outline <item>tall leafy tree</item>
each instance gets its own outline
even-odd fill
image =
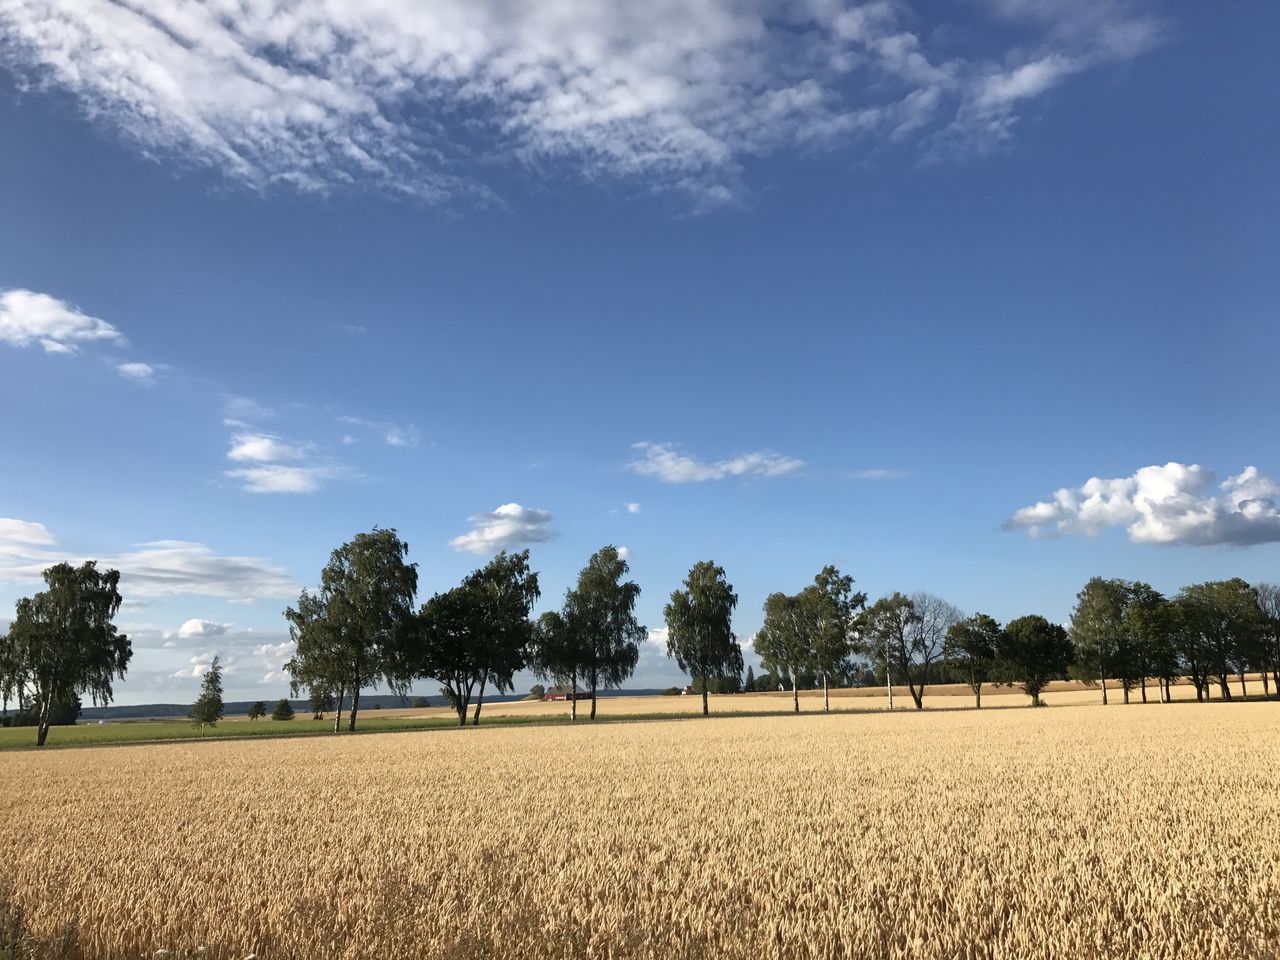
[[[476,642],[475,658],[480,678],[473,723],[478,725],[486,686],[491,685],[501,693],[510,693],[514,688],[514,674],[527,665],[533,636],[533,625],[529,618],[532,606],[539,596],[538,574],[530,569],[528,549],[515,553],[501,552],[483,568],[469,575],[463,583],[476,627],[474,635]]]
[[[1264,665],[1263,670],[1264,692],[1266,688],[1266,665],[1270,664],[1271,682],[1276,696],[1280,699],[1280,586],[1269,583],[1259,583],[1255,588],[1258,599],[1261,619],[1260,632],[1264,650]]]
[[[529,663],[534,632],[529,619],[530,608],[539,595],[537,573],[530,571],[528,550],[517,553],[500,552],[488,565],[468,575],[458,587],[434,596],[422,607],[418,618],[415,675],[432,678],[441,683],[446,697],[457,712],[460,724],[465,724],[471,704],[475,703],[473,723],[478,724],[485,690],[490,684],[505,693],[513,689],[514,675]]]
[[[1071,617],[1070,632],[1075,651],[1074,673],[1083,681],[1100,683],[1103,705],[1108,703],[1107,679],[1128,673],[1126,659],[1128,633],[1124,619],[1124,612],[1129,599],[1129,585],[1123,580],[1093,577],[1077,595],[1077,601]]]
[[[841,574],[835,566],[827,565],[817,574],[813,584],[802,591],[801,602],[807,609],[804,619],[812,632],[810,644],[812,668],[822,680],[824,711],[830,711],[829,687],[832,676],[843,676],[848,670],[850,656],[854,651],[854,631],[856,619],[865,606],[867,594],[853,591],[854,579],[850,576]]]
[[[112,622],[122,602],[118,570],[99,571],[92,560],[77,567],[62,562],[44,570],[45,590],[17,602],[15,617],[4,645],[2,681],[6,696],[15,694],[21,706],[29,700],[36,715],[37,746],[45,745],[55,703],[70,703],[80,694],[89,692],[95,704],[105,706],[112,700],[114,680],[123,678],[133,653],[129,639]]]
[[[703,715],[708,715],[708,689],[714,679],[729,678],[740,680],[743,664],[741,647],[732,631],[731,620],[738,598],[726,578],[724,569],[710,561],[700,561],[692,567],[684,582],[684,588],[674,591],[663,612],[668,631],[667,654],[701,687]]]
[[[573,630],[569,622],[560,611],[547,611],[542,614],[535,626],[530,665],[538,677],[569,688],[569,697],[571,721],[577,721],[578,682],[585,664],[590,655],[580,635]]]
[[[634,609],[641,589],[634,581],[624,580],[630,568],[615,546],[609,545],[594,553],[579,575],[576,586],[567,592],[562,615],[580,639],[585,656],[581,674],[591,696],[590,719],[596,718],[598,690],[616,689],[633,674],[639,659],[640,646],[647,634],[646,628],[636,620]]]
[[[1149,678],[1154,678],[1158,684],[1160,702],[1169,702],[1171,684],[1178,675],[1178,660],[1173,638],[1173,627],[1169,602],[1163,595],[1148,584],[1138,581],[1129,585],[1128,600],[1123,612],[1123,622],[1132,652],[1130,659],[1140,679],[1142,702],[1148,702],[1147,683]]]
[[[297,645],[295,656],[286,666],[296,686],[338,692],[336,730],[340,724],[344,693],[352,697],[347,730],[355,730],[361,690],[385,682],[393,692],[405,696],[413,674],[412,633],[414,622],[413,602],[417,586],[417,566],[406,561],[408,548],[393,529],[378,529],[360,534],[333,551],[322,573],[318,594],[302,593],[298,607],[285,610],[292,636]]]
[[[224,709],[222,677],[223,670],[219,656],[215,656],[210,666],[203,674],[200,694],[189,712],[189,717],[199,728],[203,737],[206,726],[214,726],[223,717]]]
[[[754,647],[771,677],[775,675],[789,678],[793,696],[793,712],[799,712],[798,691],[798,678],[801,672],[809,669],[812,662],[811,631],[806,620],[806,609],[799,596],[776,592],[767,597],[763,605],[764,621],[754,640]]]
[[[457,714],[459,726],[465,725],[474,692],[480,683],[482,668],[477,652],[476,630],[479,625],[474,615],[474,606],[464,586],[460,586],[432,596],[421,608],[418,615],[418,640],[419,674],[436,680],[442,684],[441,692]]]
[[[1204,661],[1203,666],[1206,676],[1217,681],[1223,699],[1232,699],[1228,679],[1232,673],[1239,673],[1243,695],[1246,691],[1244,673],[1259,657],[1259,638],[1264,628],[1263,613],[1256,593],[1248,583],[1237,577],[1226,581],[1215,581],[1187,586],[1180,593],[1186,619],[1184,639],[1190,649]]]
[[[997,650],[999,671],[1007,681],[1019,684],[1025,693],[1031,697],[1032,706],[1042,706],[1041,693],[1049,682],[1066,676],[1072,662],[1074,653],[1071,638],[1062,626],[1051,623],[1041,616],[1031,615],[1012,620],[1002,631]]]
[[[255,721],[266,715],[266,707],[265,702],[260,700],[252,703],[248,709],[247,714],[249,720]]]
[[[944,647],[944,660],[950,670],[963,677],[966,684],[974,693],[976,707],[980,709],[983,683],[991,682],[1002,631],[1000,624],[994,618],[982,613],[977,613],[952,625],[948,630]]]
[[[942,657],[947,632],[961,617],[960,612],[946,601],[928,593],[915,593],[910,597],[895,593],[870,606],[861,619],[862,629],[861,649],[864,655],[881,669],[877,672],[895,671],[904,679],[916,709],[922,709],[925,690],[929,681],[930,671]]]

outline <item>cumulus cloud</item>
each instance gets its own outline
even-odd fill
[[[737,195],[745,161],[774,152],[847,144],[859,138],[895,138],[953,121],[969,136],[1007,137],[1015,107],[1083,69],[1138,55],[1154,41],[1155,25],[1119,1],[1076,4],[1099,11],[1083,18],[1068,4],[993,2],[984,18],[951,31],[922,4],[711,0],[563,0],[557,3],[509,3],[504,0],[384,0],[232,5],[194,0],[12,0],[0,7],[1,56],[30,84],[68,90],[93,116],[112,124],[148,155],[208,166],[259,189],[282,183],[307,192],[366,184],[433,203],[462,195],[488,201],[492,192],[475,178],[477,151],[512,165],[543,170],[548,160],[561,160],[588,178],[643,179],[646,188],[682,191],[707,206]],[[955,36],[974,38],[960,48]]]
[[[250,602],[262,599],[288,599],[296,597],[300,589],[284,569],[260,557],[220,555],[204,544],[177,540],[161,540],[139,544],[129,551],[92,557],[57,549],[55,537],[41,524],[18,520],[0,520],[0,580],[38,584],[44,569],[63,560],[77,564],[95,558],[101,567],[121,570],[121,591],[132,603],[170,596],[197,595],[223,598],[231,602]]]
[[[176,632],[177,636],[184,639],[203,638],[210,638],[224,635],[233,624],[221,623],[204,619],[191,618],[183,623]]]
[[[628,464],[629,468],[640,475],[649,476],[671,484],[706,482],[734,477],[774,477],[794,473],[804,467],[804,461],[768,451],[749,452],[727,460],[705,462],[682,453],[671,443],[639,442],[631,446],[640,455]]]
[[[1070,534],[1096,536],[1109,527],[1125,527],[1131,542],[1204,546],[1244,546],[1280,540],[1280,483],[1251,466],[1219,483],[1212,471],[1202,466],[1172,462],[1140,468],[1132,476],[1112,479],[1093,477],[1079,487],[1058,489],[1051,498],[1017,510],[1006,522],[1006,529],[1025,529],[1032,538],[1048,538]]]
[[[527,508],[515,503],[508,503],[500,506],[492,512],[472,515],[469,519],[473,526],[472,530],[449,541],[450,545],[455,551],[486,555],[528,544],[548,541],[556,536],[556,532],[550,526],[551,514],[544,510]]]
[[[231,446],[227,454],[228,459],[235,461],[272,461],[301,459],[305,452],[298,446],[283,442],[277,437],[269,434],[255,433],[236,433],[231,439]]]
[[[638,514],[641,509],[641,505],[637,502],[627,502],[624,507],[629,514]]]
[[[108,322],[84,313],[74,306],[47,294],[24,289],[0,290],[0,342],[17,347],[40,345],[46,352],[64,354],[77,352],[82,343],[100,342],[124,345],[126,341],[120,331]],[[0,24],[4,23],[4,14],[0,12]]]

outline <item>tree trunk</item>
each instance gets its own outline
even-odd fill
[[[348,732],[355,731],[359,704],[360,690],[356,685],[353,689],[351,701],[351,707],[348,718]]]
[[[39,710],[37,730],[37,747],[44,747],[48,734],[50,725],[49,721],[51,712],[52,702],[52,693],[41,699]]]
[[[975,695],[975,705],[977,709],[981,709],[981,689],[982,685],[980,682],[973,687]]]
[[[577,713],[577,699],[576,676],[576,671],[571,676],[571,722],[576,721]]]
[[[1244,671],[1242,670],[1239,675],[1242,699],[1247,699],[1246,675]]]
[[[1103,672],[1101,679],[1102,699],[1103,705],[1108,705],[1108,692],[1106,682],[1105,672]]]
[[[1231,700],[1232,698],[1228,683],[1227,675],[1223,674],[1218,677],[1223,701],[1224,700]]]
[[[1268,675],[1265,665],[1260,671],[1260,673],[1264,688],[1264,699],[1269,697],[1270,693],[1270,689]]]
[[[702,703],[702,713],[705,717],[709,715],[708,698],[708,690],[709,684],[706,677],[703,678]]]
[[[1144,704],[1148,702],[1147,695],[1147,679],[1144,674],[1141,681],[1141,689],[1142,701]]]
[[[484,691],[487,681],[487,676],[482,679],[478,697],[476,703],[476,707],[473,720],[473,726],[478,726],[483,700]]]
[[[1130,689],[1127,685],[1123,687],[1123,703],[1127,706],[1130,702]]]
[[[792,675],[793,701],[793,712],[798,713],[799,711],[798,696],[798,687],[797,674],[793,670]]]
[[[591,699],[590,720],[594,721],[596,719],[597,705],[597,689],[596,680],[593,676],[591,688]]]
[[[1276,692],[1276,697],[1280,700],[1280,667],[1273,663],[1272,674],[1273,685]]]
[[[823,672],[823,679],[824,712],[830,712],[828,678],[827,674]]]
[[[336,709],[333,732],[336,734],[340,732],[341,724],[341,720],[345,695],[345,686],[339,686],[336,704]]]

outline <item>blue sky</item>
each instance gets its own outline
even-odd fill
[[[138,649],[118,701],[187,700],[214,651],[229,661],[232,696],[280,696],[288,636],[280,612],[341,541],[376,524],[398,528],[419,563],[423,596],[451,585],[498,547],[530,547],[550,608],[594,549],[611,542],[629,549],[644,623],[659,629],[663,602],[695,560],[721,562],[741,597],[735,628],[749,639],[768,591],[798,589],[833,561],[871,593],[926,590],[1004,619],[1033,611],[1065,620],[1078,587],[1092,574],[1146,579],[1168,592],[1197,579],[1277,579],[1277,247],[1275,10],[1183,4],[986,0],[965,4],[728,2],[533,5],[515,14],[495,2],[266,4],[227,20],[216,3],[17,2],[0,11],[0,476],[0,612],[37,587],[38,569],[55,559],[96,557],[120,567],[129,604],[119,617]],[[636,686],[678,682],[656,643],[647,646]]]

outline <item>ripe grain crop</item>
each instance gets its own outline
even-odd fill
[[[31,932],[47,937],[75,924],[74,955],[109,960],[205,946],[205,956],[279,958],[515,957],[934,958],[1269,958],[1280,945],[1280,705],[1219,703],[756,718],[477,730],[261,742],[212,742],[12,754],[0,760],[6,807],[0,830],[6,864],[0,893],[22,909]]]

